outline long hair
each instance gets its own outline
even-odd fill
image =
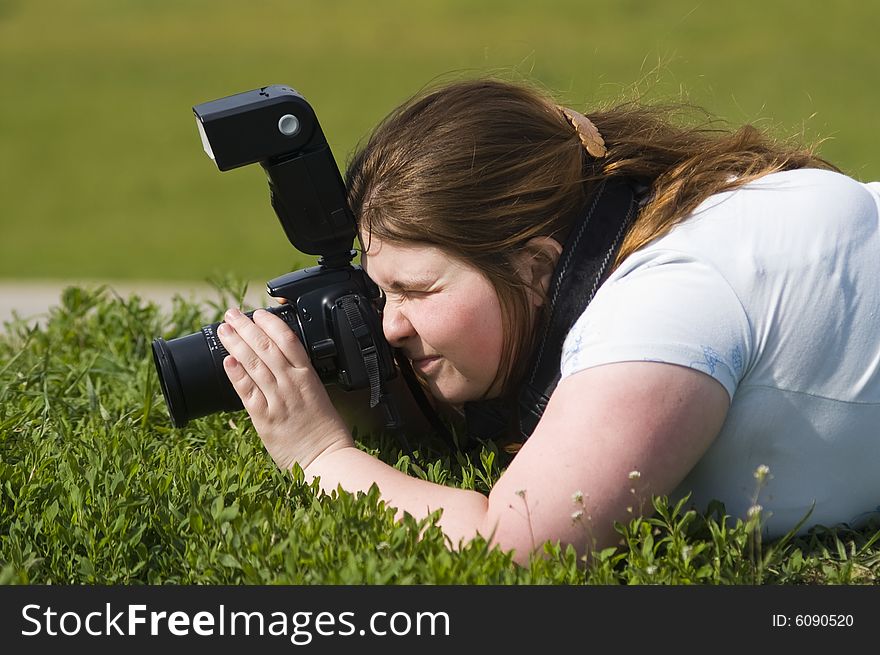
[[[496,289],[502,309],[505,330],[502,360],[497,374],[504,380],[503,393],[511,392],[523,373],[533,341],[528,294],[513,262],[534,236],[552,236],[561,242],[600,182],[614,176],[636,177],[650,184],[651,196],[625,237],[614,265],[679,223],[706,198],[772,172],[809,167],[834,168],[807,149],[778,142],[749,125],[736,130],[723,130],[704,114],[701,124],[678,125],[687,107],[629,103],[585,113],[600,130],[608,150],[605,158],[591,158],[552,98],[529,87],[493,79],[477,79],[452,83],[414,97],[389,114],[352,158],[346,172],[348,199],[367,250],[371,234],[390,242],[416,242],[436,246],[482,272]]]

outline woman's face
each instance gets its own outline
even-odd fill
[[[369,275],[387,296],[383,312],[383,331],[389,343],[403,352],[436,399],[455,405],[477,400],[497,391],[493,386],[501,359],[503,335],[501,306],[494,288],[485,276],[470,266],[433,246],[386,242],[374,236],[369,239],[369,248],[362,258],[362,264]]]

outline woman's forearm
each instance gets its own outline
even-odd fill
[[[493,526],[488,525],[488,498],[479,492],[449,487],[411,477],[355,447],[349,446],[323,453],[304,469],[306,480],[310,482],[317,477],[321,488],[327,492],[336,490],[339,486],[351,493],[368,490],[375,482],[383,499],[388,505],[397,509],[399,517],[405,511],[419,520],[439,509],[444,509],[438,524],[456,548],[480,534],[488,539],[492,536]]]

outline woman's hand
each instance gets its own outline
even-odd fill
[[[324,386],[311,364],[309,357],[296,335],[280,318],[264,310],[255,310],[252,321],[238,309],[232,308],[225,313],[225,323],[219,326],[218,333],[221,342],[230,354],[224,361],[224,368],[235,390],[239,396],[268,452],[282,471],[290,469],[296,462],[304,469],[322,453],[353,445],[351,434],[331,402]]]

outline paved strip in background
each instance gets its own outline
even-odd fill
[[[216,289],[207,284],[193,283],[181,283],[175,284],[146,281],[105,282],[89,280],[85,281],[43,281],[35,282],[6,280],[0,282],[0,325],[11,320],[15,313],[24,320],[40,322],[46,318],[50,308],[59,304],[63,290],[69,286],[79,286],[89,289],[94,289],[104,284],[124,298],[135,295],[158,304],[164,309],[171,309],[172,299],[177,294],[188,300],[217,300],[220,296]],[[253,307],[272,306],[277,302],[265,293],[265,282],[249,284],[245,302]]]

